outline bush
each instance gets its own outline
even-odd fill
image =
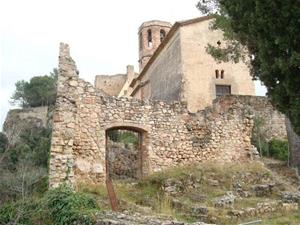
[[[61,187],[51,190],[45,195],[46,206],[51,213],[51,218],[55,224],[60,225],[72,224],[77,223],[81,224],[90,225],[94,224],[91,214],[97,207],[96,203],[93,198],[88,195],[81,193],[76,193],[72,191],[69,187],[65,186],[61,186]]]
[[[0,208],[0,224],[7,224],[16,222],[16,224],[33,225],[50,225],[54,224],[59,225],[67,225],[80,224],[91,225],[95,224],[93,216],[93,212],[99,210],[93,198],[86,194],[73,192],[70,188],[65,185],[49,191],[41,198],[29,198],[6,204]]]
[[[288,159],[288,153],[289,155],[288,148],[288,142],[283,140],[273,139],[269,142],[269,152],[270,156],[276,159],[287,161]]]
[[[16,202],[9,203],[0,208],[0,224],[14,224],[35,225],[40,224],[48,225],[52,224],[46,221],[49,221],[47,212],[41,212],[41,204],[39,200],[34,198],[27,198],[27,199]]]

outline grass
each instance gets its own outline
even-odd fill
[[[300,210],[298,210],[294,212],[278,213],[269,218],[263,219],[262,225],[299,225],[300,223]]]
[[[121,181],[114,181],[114,186],[121,210],[134,211],[146,214],[164,214],[185,222],[192,222],[201,220],[209,223],[226,224],[234,224],[228,215],[228,211],[232,209],[238,210],[251,207],[255,207],[259,203],[270,200],[278,199],[277,192],[267,198],[253,196],[241,199],[237,199],[233,205],[223,208],[215,208],[214,203],[215,199],[226,194],[227,191],[232,191],[235,184],[239,182],[243,190],[251,191],[251,185],[274,182],[275,180],[271,172],[260,162],[254,162],[245,164],[227,164],[223,165],[208,163],[190,165],[168,169],[154,174],[136,183]],[[109,205],[105,186],[81,185],[77,187],[78,191],[87,192],[94,195],[97,202],[100,207],[105,209],[109,208]],[[288,215],[284,217],[274,217],[266,220],[265,224],[298,224],[296,223],[284,223],[287,221],[300,218],[293,214],[292,216]],[[204,219],[192,213],[192,208],[200,204],[208,208],[208,213]],[[170,183],[175,186],[178,191],[175,195],[164,192],[164,186]],[[182,206],[174,206],[173,202],[176,199]]]

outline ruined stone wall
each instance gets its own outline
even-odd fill
[[[263,124],[262,130],[266,133],[266,138],[269,140],[274,138],[277,139],[287,140],[287,133],[285,121],[286,117],[275,109],[270,102],[266,97],[252,96],[223,96],[222,98],[226,103],[228,108],[234,105],[243,108],[251,113],[255,117],[262,118]],[[218,99],[214,101],[221,103]],[[221,105],[217,106],[221,107]]]
[[[106,175],[105,161],[106,157],[106,130],[115,127],[124,127],[139,131],[143,134],[142,155],[142,175],[144,176],[155,171],[186,163],[214,160],[221,162],[237,161],[241,162],[251,158],[253,147],[250,142],[250,136],[253,122],[249,113],[242,108],[237,106],[220,107],[214,106],[195,114],[190,114],[187,110],[186,105],[178,102],[168,103],[157,101],[139,101],[141,100],[105,96],[90,84],[78,78],[77,70],[74,61],[70,58],[68,46],[62,43],[60,55],[58,93],[54,115],[50,167],[50,187],[56,186],[65,181],[75,184],[81,182],[99,183],[104,182]]]
[[[186,106],[179,103],[169,104],[162,102],[142,102],[138,100],[129,100],[125,98],[105,97],[97,95],[91,88],[90,91],[83,93],[78,106],[76,130],[73,145],[73,167],[75,175],[75,181],[100,183],[104,181],[106,173],[105,169],[106,148],[105,131],[110,128],[115,127],[124,127],[141,130],[143,131],[143,161],[142,165],[143,171],[143,176],[155,171],[186,163],[214,160],[225,162],[234,161],[244,161],[250,158],[252,147],[250,143],[250,135],[252,127],[252,119],[240,109],[236,111],[230,112],[205,111],[198,115],[191,115],[186,111]]]
[[[177,102],[168,103],[160,101],[143,101],[136,99],[121,98],[104,95],[90,84],[78,78],[77,70],[74,62],[69,55],[69,49],[67,45],[62,44],[60,49],[58,92],[55,111],[53,117],[53,132],[50,165],[50,186],[53,187],[65,181],[75,184],[80,182],[101,183],[105,181],[106,175],[106,143],[106,131],[113,128],[124,128],[139,132],[142,136],[142,145],[140,151],[141,169],[139,177],[173,166],[189,163],[206,161],[229,162],[241,162],[249,160],[255,156],[256,152],[250,141],[253,124],[253,117],[255,113],[261,114],[265,111],[268,118],[271,114],[267,99],[248,96],[225,96],[214,101],[212,106],[193,114],[189,112],[185,103]],[[271,123],[279,118],[275,116],[270,118],[275,118]]]
[[[97,89],[101,89],[103,91],[107,94],[111,96],[118,96],[125,83],[127,79],[127,75],[125,74],[119,74],[115,75],[97,75],[95,78],[95,86]]]

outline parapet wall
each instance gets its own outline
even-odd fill
[[[241,162],[252,160],[257,153],[250,141],[253,124],[253,111],[244,100],[254,101],[255,97],[228,96],[215,101],[211,107],[194,114],[189,113],[185,103],[177,102],[169,103],[157,101],[143,101],[139,100],[106,96],[99,92],[90,84],[78,78],[76,66],[69,54],[69,46],[61,43],[60,52],[58,93],[54,115],[50,167],[50,186],[54,187],[63,182],[69,182],[75,185],[80,182],[101,183],[105,181],[107,173],[106,168],[106,131],[113,128],[120,128],[138,131],[143,135],[140,153],[141,176],[170,167],[182,164],[212,160],[218,162]]]

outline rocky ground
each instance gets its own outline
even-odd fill
[[[150,177],[139,182],[133,181],[113,181],[119,204],[119,213],[114,213],[110,211],[105,187],[86,185],[81,185],[78,189],[85,192],[93,193],[98,202],[104,210],[97,214],[98,225],[132,225],[143,224],[156,225],[215,224],[241,224],[253,221],[258,221],[252,224],[300,224],[300,212],[299,208],[300,202],[300,181],[294,170],[290,169],[283,162],[271,160],[263,160],[265,161],[240,165],[226,165],[222,166],[212,164],[192,165],[173,169],[155,174]]]

